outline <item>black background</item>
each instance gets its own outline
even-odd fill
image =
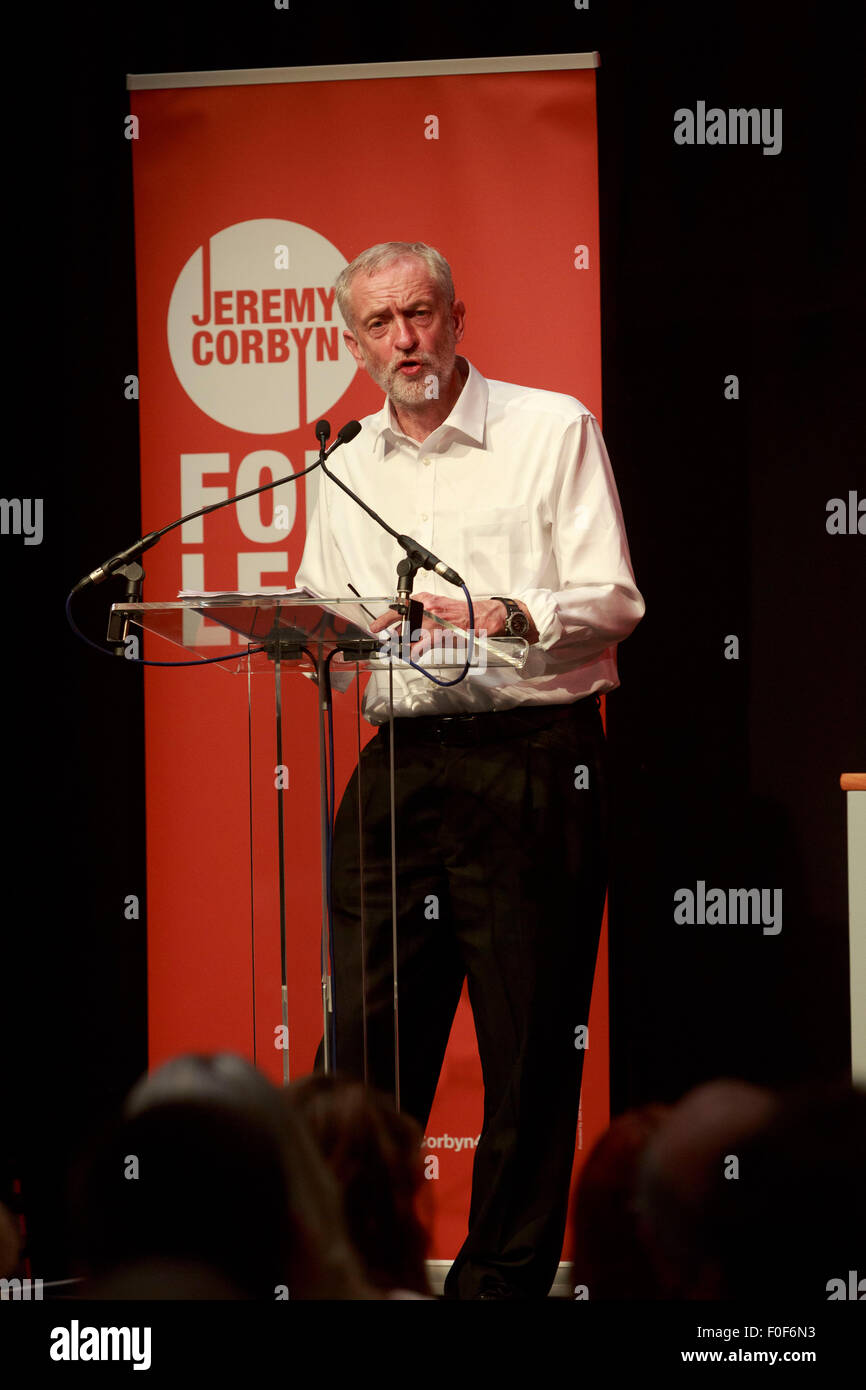
[[[174,3],[33,10],[8,54],[6,339],[11,367],[3,495],[45,498],[43,545],[0,537],[6,620],[3,730],[6,1080],[16,1084],[3,1104],[9,1179],[21,1180],[36,1274],[56,1279],[68,1271],[60,1198],[67,1159],[146,1067],[146,924],[123,919],[124,896],[145,893],[141,673],[83,647],[65,628],[63,599],[76,578],[139,534],[137,404],[124,400],[123,377],[137,370],[131,151],[123,132],[127,74],[598,50],[604,423],[647,617],[619,651],[622,688],[608,700],[608,728],[617,770],[617,859],[610,890],[613,1109],[676,1097],[701,1080],[728,1074],[775,1086],[846,1073],[849,1063],[845,818],[839,773],[866,767],[863,635],[864,537],[827,535],[827,500],[864,493],[862,312],[863,22],[857,7],[771,3],[705,5],[542,1],[528,5],[337,5],[296,0],[283,12],[269,2],[220,4]],[[769,157],[758,147],[678,147],[673,141],[674,111],[697,104],[783,108],[783,151]],[[711,886],[783,889],[783,931],[674,925],[673,893],[701,879]],[[112,590],[107,585],[82,597],[75,610],[86,631],[101,637]],[[404,198],[410,171],[384,170],[378,198]],[[511,287],[522,313],[545,314],[521,271]],[[724,377],[738,375],[740,400],[724,400]],[[723,659],[726,635],[739,636],[740,660]]]

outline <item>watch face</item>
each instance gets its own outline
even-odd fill
[[[519,609],[512,613],[506,627],[512,636],[523,636],[529,631],[529,621],[525,614]]]

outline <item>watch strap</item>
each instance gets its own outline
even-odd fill
[[[512,620],[515,615],[519,615],[521,620],[521,624],[526,624],[525,631],[529,631],[529,621],[517,603],[513,600],[504,596],[490,596],[495,600],[503,603],[506,608],[506,633],[509,635],[518,635],[513,632],[512,625]]]

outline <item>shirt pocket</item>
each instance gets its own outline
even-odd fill
[[[533,583],[533,552],[531,523],[525,509],[513,507],[474,509],[437,518],[437,540],[436,553],[458,570],[472,593],[509,595],[510,590],[519,587],[531,587]]]

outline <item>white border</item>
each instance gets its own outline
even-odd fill
[[[570,54],[526,55],[510,57],[455,59],[283,68],[226,70],[222,71],[127,75],[127,90],[140,90],[353,80],[559,70],[591,69],[600,66],[600,55],[596,52]]]

